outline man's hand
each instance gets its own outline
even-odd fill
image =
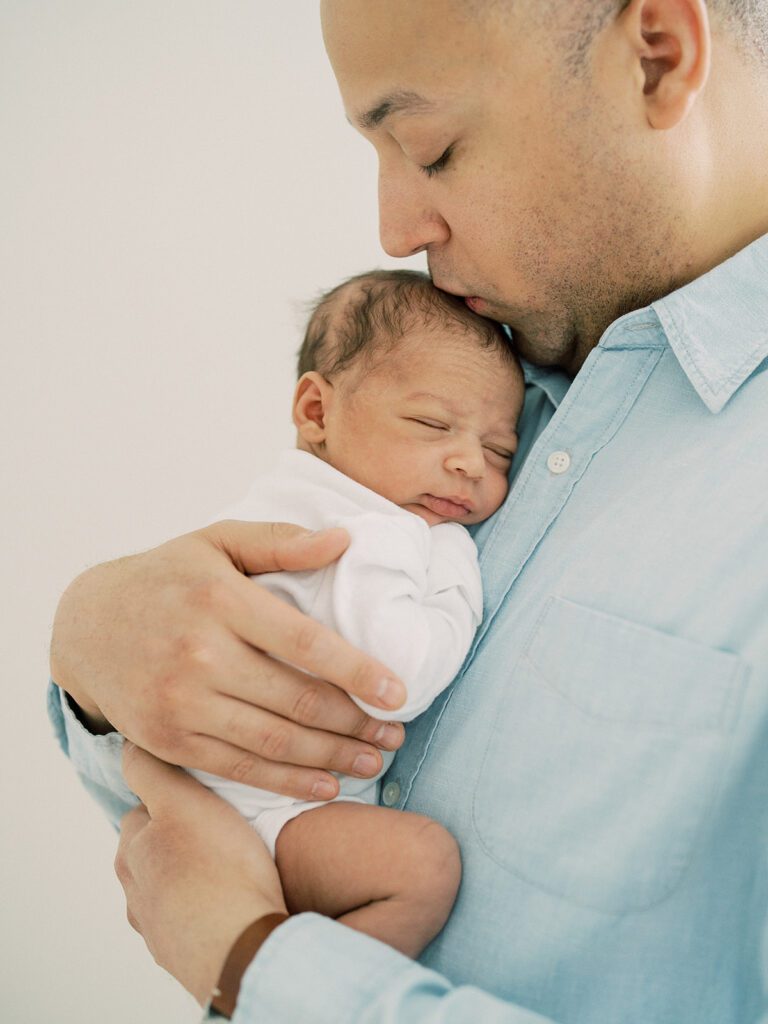
[[[381,770],[381,756],[372,744],[392,751],[402,743],[403,727],[371,719],[350,700],[344,690],[386,710],[402,705],[406,689],[382,665],[248,579],[244,573],[316,569],[341,556],[350,541],[346,531],[337,529],[314,534],[295,526],[227,521],[176,539],[150,551],[93,568],[76,579],[61,599],[54,626],[51,660],[52,677],[79,705],[92,728],[102,732],[115,728],[139,746],[168,762],[195,768],[300,799],[328,799],[338,793],[338,781],[330,771],[366,778]]]
[[[277,869],[262,840],[234,809],[178,768],[167,765],[139,748],[127,744],[122,761],[126,782],[144,803],[123,818],[115,868],[126,895],[128,921],[143,937],[156,962],[172,974],[203,1005],[207,1002],[229,952],[237,937],[251,922],[267,914],[286,911]]]

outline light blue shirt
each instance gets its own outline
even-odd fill
[[[474,1024],[753,1024],[768,1017],[768,377],[768,247],[767,235],[717,268],[652,306],[624,316],[609,328],[572,383],[557,371],[527,367],[527,400],[512,487],[501,512],[477,531],[485,589],[485,618],[458,681],[413,725],[384,782],[383,802],[429,815],[445,824],[462,845],[463,881],[453,916],[417,963],[357,932],[314,914],[299,914],[272,934],[244,977],[235,1024],[470,1022]],[[91,738],[51,689],[50,707],[62,744],[114,821],[130,801],[115,766],[119,737]]]

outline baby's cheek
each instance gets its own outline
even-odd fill
[[[508,492],[509,486],[506,473],[501,473],[494,495],[492,504],[493,506],[491,510],[488,514],[490,516],[494,512],[500,508],[504,501]]]

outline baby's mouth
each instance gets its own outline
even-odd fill
[[[469,505],[455,498],[450,498],[440,497],[429,494],[424,494],[421,499],[421,503],[429,510],[441,516],[456,518],[465,516],[471,513],[472,509]]]

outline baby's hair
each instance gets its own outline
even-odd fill
[[[403,270],[373,270],[349,278],[320,296],[311,309],[309,322],[298,356],[298,376],[313,370],[327,378],[346,369],[362,354],[371,355],[383,344],[390,348],[418,323],[433,329],[448,324],[477,337],[481,347],[498,351],[515,366],[516,360],[508,335],[501,326],[472,312],[461,299],[436,289],[426,273]]]

